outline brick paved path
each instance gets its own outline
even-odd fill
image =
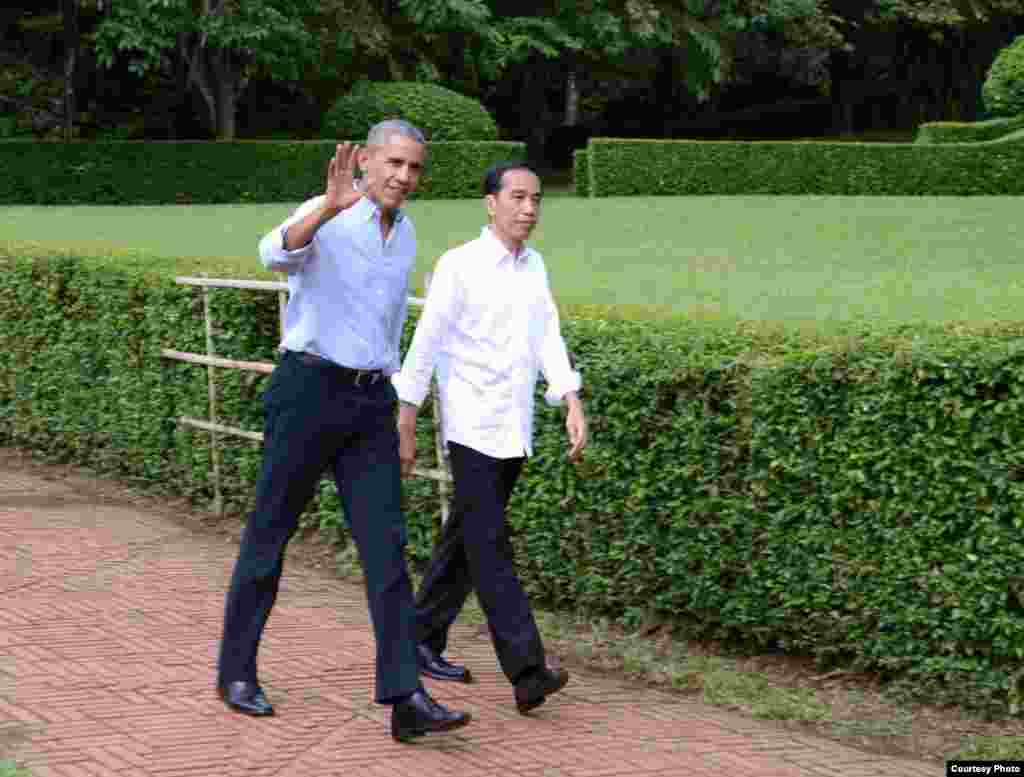
[[[0,459],[0,759],[15,759],[37,777],[231,777],[238,775],[440,777],[646,777],[676,775],[905,777],[941,774],[941,765],[871,755],[826,740],[795,734],[672,695],[596,674],[575,673],[567,689],[529,717],[519,716],[488,641],[468,627],[453,631],[452,657],[470,663],[479,682],[468,687],[427,681],[438,700],[473,712],[474,722],[462,731],[399,745],[388,736],[388,709],[372,704],[373,648],[362,589],[297,563],[289,568],[261,650],[261,678],[279,714],[271,719],[252,719],[229,713],[215,697],[212,686],[224,590],[237,547],[194,532],[165,516],[135,507],[100,502],[64,483],[45,480],[18,468],[5,470]]]

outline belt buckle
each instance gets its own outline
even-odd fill
[[[362,382],[365,377],[368,385],[372,385],[377,382],[380,376],[379,372],[375,370],[371,370],[355,369],[356,374],[353,383],[358,388],[364,384]]]

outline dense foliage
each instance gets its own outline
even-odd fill
[[[1012,44],[999,52],[989,71],[983,86],[982,93],[986,108],[991,115],[1004,117],[1024,115],[1024,35],[1017,38]]]
[[[924,121],[977,118],[982,82],[996,52],[1024,31],[1024,7],[1019,0],[872,0],[836,3],[823,0],[739,0],[679,3],[672,0],[590,0],[584,9],[568,0],[514,6],[489,0],[402,0],[384,4],[361,0],[135,0],[70,2],[11,0],[0,14],[0,50],[6,67],[32,65],[35,75],[0,86],[0,135],[31,134],[38,137],[139,138],[312,138],[331,104],[360,80],[432,82],[484,102],[507,137],[527,141],[538,158],[561,126],[584,127],[592,135],[623,137],[701,137],[798,138],[860,134],[868,129],[905,134]],[[780,110],[788,105],[815,106],[802,111]],[[551,157],[565,166],[569,156]]]
[[[683,621],[697,635],[813,655],[823,662],[874,670],[929,698],[997,710],[1017,704],[1020,661],[1024,658],[1024,546],[1018,540],[1024,524],[1024,330],[1021,326],[872,329],[862,325],[831,338],[753,326],[728,327],[684,320],[660,323],[610,320],[604,311],[577,310],[564,318],[565,335],[584,375],[594,442],[581,465],[568,464],[561,411],[541,405],[536,449],[510,507],[524,580],[534,598],[558,607],[626,618]],[[155,257],[57,252],[38,246],[0,245],[0,345],[9,358],[0,361],[0,441],[144,481],[206,503],[211,497],[209,439],[175,423],[181,414],[202,418],[208,413],[205,369],[160,358],[161,347],[203,351],[202,307],[196,292],[152,274]],[[278,335],[275,296],[221,289],[213,292],[214,350],[227,357],[271,360]],[[223,422],[259,430],[259,397],[265,378],[218,370],[218,407]],[[228,509],[242,513],[251,506],[260,453],[251,442],[228,442],[221,463]],[[433,483],[414,478],[406,489],[412,556],[422,560],[428,552],[438,512]],[[305,520],[346,538],[332,487],[325,482]],[[423,418],[421,450],[431,452],[429,418]]]
[[[945,145],[796,142],[721,142],[601,139],[589,141],[590,196],[659,195],[810,195],[891,195],[895,196],[944,195],[1024,195],[1024,178],[1019,173],[1024,163],[1024,142],[1018,140],[980,144]]]
[[[422,130],[429,141],[488,141],[498,139],[498,129],[493,119],[479,102],[435,84],[408,82],[361,82],[348,94],[338,99],[324,117],[320,136],[333,139],[363,139],[372,125],[387,118],[403,118]]]
[[[574,194],[578,196],[589,196],[590,192],[589,169],[589,156],[585,148],[574,151],[573,156],[572,182]]]
[[[333,144],[326,142],[175,142],[36,143],[12,141],[0,143],[0,159],[6,174],[0,178],[0,204],[127,204],[284,202],[303,200],[321,192]],[[496,161],[521,154],[522,144],[509,142],[430,142],[429,159],[416,196],[428,198],[478,197],[480,171]],[[434,175],[433,170],[444,170],[444,175]]]

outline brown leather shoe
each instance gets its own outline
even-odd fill
[[[273,708],[266,698],[258,683],[249,681],[234,681],[218,687],[218,692],[221,698],[230,709],[251,716],[270,716],[274,714]]]
[[[520,714],[524,714],[542,705],[545,701],[547,696],[560,691],[567,684],[569,677],[568,671],[564,669],[553,669],[543,666],[531,671],[515,683],[515,698],[517,708]]]
[[[419,689],[403,702],[392,705],[391,731],[394,741],[405,742],[428,733],[448,731],[464,726],[472,719],[469,713],[452,711],[433,700],[425,690]]]

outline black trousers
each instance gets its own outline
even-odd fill
[[[506,507],[525,459],[496,459],[452,441],[449,447],[454,486],[453,508],[434,551],[417,597],[417,637],[438,652],[445,651],[450,628],[474,587],[487,619],[494,647],[503,671],[513,684],[525,670],[543,666],[545,661],[543,644],[526,595],[515,571],[510,529],[506,519]]]
[[[218,681],[257,680],[257,647],[277,595],[286,547],[324,471],[331,469],[364,571],[368,602],[376,640],[376,701],[383,703],[408,695],[420,687],[415,651],[413,594],[405,560],[406,524],[400,505],[401,487],[395,407],[397,397],[389,380],[357,386],[336,367],[306,363],[301,355],[286,352],[272,376],[264,400],[266,415],[263,460],[254,509],[246,525],[227,597],[223,633],[218,666]]]

